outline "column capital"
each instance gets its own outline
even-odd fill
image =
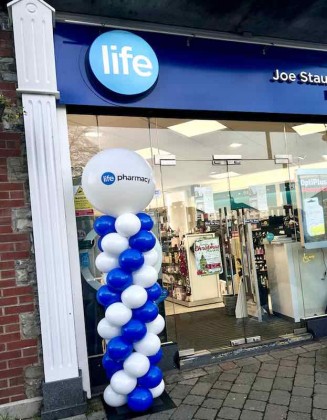
[[[42,0],[14,0],[7,5],[13,26],[14,32],[15,51],[17,67],[18,87],[17,91],[22,93],[43,94],[59,96],[57,88],[55,65],[54,45],[53,34],[53,27],[55,10]]]

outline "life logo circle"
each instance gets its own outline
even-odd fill
[[[89,51],[89,62],[91,70],[98,81],[107,88],[116,93],[124,95],[135,95],[143,93],[150,89],[155,83],[158,77],[159,69],[158,60],[155,53],[149,44],[140,37],[130,32],[118,30],[114,30],[102,34],[94,40]]]
[[[107,185],[111,185],[115,182],[116,178],[114,174],[111,172],[106,172],[101,175],[101,180],[103,184]]]

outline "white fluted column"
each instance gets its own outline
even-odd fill
[[[13,24],[18,80],[18,91],[22,93],[22,100],[25,113],[24,117],[29,177],[39,298],[45,379],[46,383],[68,379],[78,378],[80,366],[78,360],[78,354],[84,359],[83,369],[85,390],[89,392],[89,385],[85,333],[81,333],[84,323],[81,288],[72,286],[71,265],[70,258],[78,258],[78,252],[72,253],[69,247],[69,232],[65,204],[65,189],[63,183],[64,165],[69,165],[69,150],[67,146],[67,126],[60,126],[60,136],[64,137],[62,142],[59,136],[58,118],[62,118],[62,110],[57,111],[56,106],[57,88],[53,36],[53,28],[54,10],[42,0],[13,0],[8,6]],[[79,300],[78,313],[79,319],[74,319],[74,299]],[[79,352],[76,343],[76,330],[82,334],[83,340],[79,342]],[[68,211],[75,212],[71,206]],[[80,275],[76,281],[80,282]]]

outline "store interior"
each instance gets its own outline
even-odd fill
[[[327,171],[327,134],[325,124],[284,123],[243,121],[198,120],[82,115],[70,114],[68,118],[69,135],[74,192],[78,191],[83,168],[89,159],[99,151],[109,148],[125,148],[136,151],[153,167],[156,181],[155,195],[147,210],[155,220],[155,230],[162,247],[162,284],[169,294],[164,304],[167,340],[177,342],[180,350],[200,352],[260,341],[276,339],[292,333],[301,325],[301,319],[325,314],[327,303],[327,255],[323,246],[307,250],[301,245],[302,223],[299,207],[298,170]],[[92,220],[99,214],[95,212],[90,215],[77,215],[79,242],[85,244],[92,227]],[[324,225],[327,218],[327,193],[322,189],[315,210],[323,215]],[[94,269],[95,247],[89,246],[89,270],[96,279],[100,274]],[[317,236],[318,240],[327,239],[324,229]]]

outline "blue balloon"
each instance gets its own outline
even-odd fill
[[[137,216],[139,219],[141,223],[141,229],[149,231],[153,228],[154,223],[152,219],[148,214],[144,213],[138,213]]]
[[[123,361],[131,354],[133,350],[133,346],[129,343],[128,343],[120,337],[114,337],[108,342],[107,347],[107,353],[110,358],[115,361],[120,362],[118,361]]]
[[[127,404],[130,409],[135,412],[142,412],[148,410],[151,406],[153,402],[153,397],[151,393],[148,389],[141,387],[137,387],[129,394],[128,395],[127,400]]]
[[[147,288],[145,289],[148,295],[148,299],[152,301],[154,301],[158,299],[161,295],[162,291],[162,289],[159,283],[157,281],[154,285],[149,288]]]
[[[133,309],[133,318],[139,319],[141,321],[145,323],[151,322],[152,321],[156,318],[159,312],[158,306],[154,303],[152,301],[148,300],[144,305],[139,308],[135,309]]]
[[[119,264],[121,268],[129,272],[131,272],[139,269],[144,263],[144,258],[143,254],[139,251],[135,249],[127,249],[120,254],[119,259]]]
[[[163,352],[161,348],[160,349],[156,354],[152,356],[148,356],[148,358],[150,362],[151,365],[155,365],[159,363],[163,356]]]
[[[127,342],[133,343],[134,342],[141,340],[146,334],[147,330],[145,324],[139,320],[135,319],[131,319],[130,321],[123,326],[121,330],[122,334],[122,338]]]
[[[142,252],[146,252],[152,249],[155,245],[156,241],[155,237],[152,233],[145,230],[140,230],[138,233],[133,236],[130,237],[129,242],[130,247],[138,250]]]
[[[148,372],[143,376],[139,378],[138,379],[138,385],[139,385],[146,388],[154,388],[158,386],[162,380],[163,378],[163,374],[160,368],[156,366],[150,366],[150,368]]]
[[[131,274],[119,268],[115,268],[108,273],[106,278],[107,284],[113,291],[123,291],[123,290],[131,285],[133,281]]]
[[[98,249],[102,252],[103,252],[102,244],[101,244],[103,237],[99,237],[97,244],[98,245]]]
[[[107,353],[105,353],[102,359],[102,364],[106,372],[108,379],[111,379],[112,375],[118,371],[123,369],[123,362],[118,362],[111,359]]]
[[[96,297],[99,304],[100,304],[106,307],[112,304],[113,303],[122,301],[121,300],[121,294],[113,291],[109,289],[110,288],[106,285],[102,285],[97,291]]]
[[[115,227],[115,223],[116,219],[113,217],[108,215],[104,215],[99,217],[94,221],[93,230],[94,228],[95,232],[100,236],[103,236],[109,233],[111,233],[116,232]]]
[[[158,304],[164,301],[169,295],[169,293],[167,289],[166,288],[162,288],[161,294],[157,300],[156,299],[155,303]]]

